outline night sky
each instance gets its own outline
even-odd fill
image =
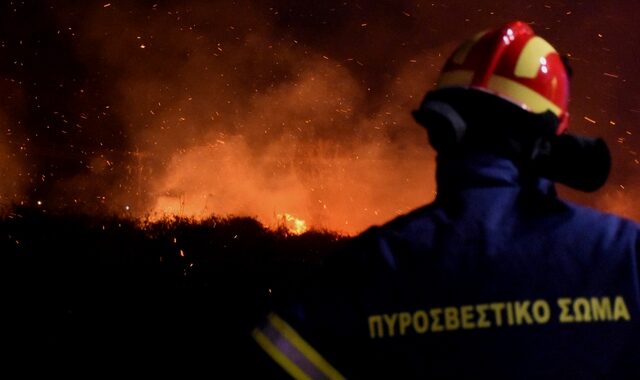
[[[612,150],[614,164],[608,184],[593,194],[582,194],[560,187],[562,197],[639,220],[640,147],[640,35],[637,23],[640,7],[637,1],[312,1],[241,1],[13,1],[0,4],[0,206],[7,212],[15,202],[45,209],[150,218],[174,214],[199,217],[214,214],[255,216],[265,224],[275,224],[286,213],[302,219],[310,226],[354,233],[431,201],[435,193],[433,155],[424,131],[409,116],[434,83],[443,62],[459,42],[481,30],[517,19],[529,22],[536,32],[569,58],[574,71],[570,109],[570,132],[604,138]]]

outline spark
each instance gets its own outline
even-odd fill
[[[586,116],[584,116],[584,119],[589,122],[595,124],[596,124],[596,121]]]

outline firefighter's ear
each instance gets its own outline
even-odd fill
[[[458,146],[463,139],[467,129],[467,125],[465,121],[458,111],[451,105],[443,101],[435,100],[425,99],[418,110],[414,110],[412,114],[415,120],[427,130],[430,143],[437,152],[448,150]]]

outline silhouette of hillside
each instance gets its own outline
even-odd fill
[[[146,224],[118,217],[99,218],[73,214],[53,214],[39,209],[16,208],[0,221],[0,253],[4,320],[0,338],[5,352],[37,362],[54,358],[52,365],[64,371],[86,365],[100,373],[100,368],[123,368],[131,364],[140,369],[147,363],[159,370],[162,363],[209,369],[218,365],[225,352],[242,352],[244,340],[259,317],[280,297],[284,297],[304,279],[317,269],[325,256],[347,239],[329,231],[310,231],[299,236],[287,234],[285,229],[272,231],[250,217],[213,217],[199,222],[185,218],[173,218]]]

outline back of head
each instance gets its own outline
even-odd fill
[[[603,140],[567,134],[569,123],[569,99],[571,70],[565,60],[548,41],[537,35],[529,25],[520,21],[512,21],[497,28],[481,32],[461,44],[446,61],[436,86],[427,93],[419,109],[413,112],[415,120],[427,129],[431,144],[440,156],[469,151],[485,151],[508,157],[537,176],[544,177],[583,191],[593,191],[605,184],[610,168],[609,152]]]

